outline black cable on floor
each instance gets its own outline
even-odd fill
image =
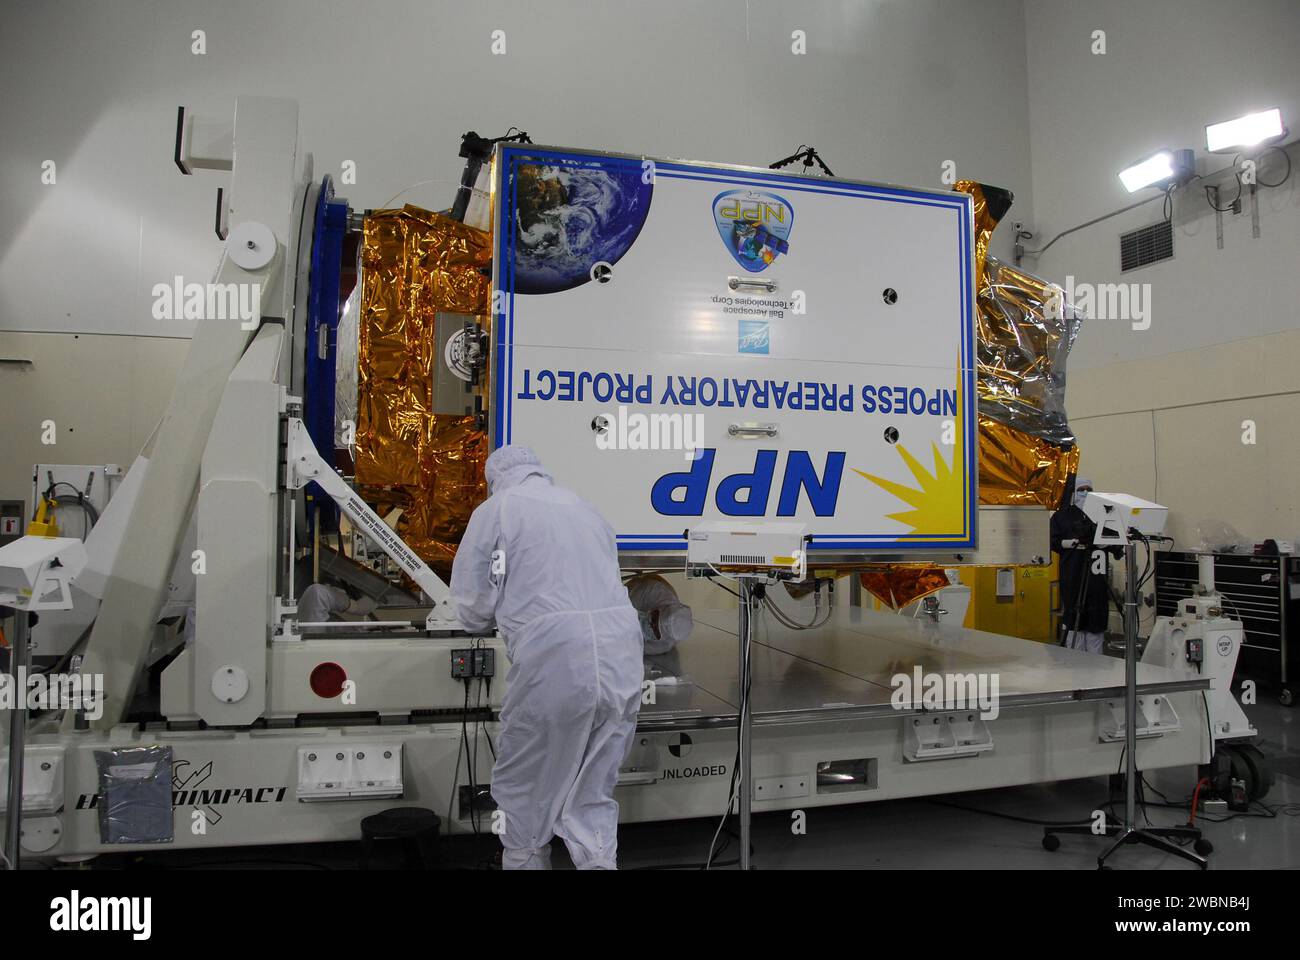
[[[1052,827],[1082,826],[1091,823],[1091,817],[1078,820],[1062,821],[1055,821],[1043,820],[958,804],[948,801],[928,797],[920,798],[925,802],[960,810],[1038,826]]]
[[[467,677],[464,681],[465,695],[461,726],[461,738],[466,760],[470,791],[470,816],[471,828],[476,840],[479,836],[479,829],[476,814],[476,793],[475,772],[472,765],[468,734],[469,691],[469,681]],[[459,758],[458,760],[457,771],[459,770]]]
[[[454,768],[455,772],[449,792],[449,798],[446,819],[446,830],[450,834],[450,825],[452,821],[452,813],[454,805],[457,785],[456,781],[459,771],[461,758],[465,744],[463,736],[458,750],[458,754]],[[466,688],[466,706],[468,703],[468,685]]]

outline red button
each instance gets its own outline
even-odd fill
[[[337,697],[342,693],[347,677],[346,671],[339,664],[332,662],[325,662],[317,665],[310,674],[310,687],[316,695],[325,699],[332,699]]]

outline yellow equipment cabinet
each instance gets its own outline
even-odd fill
[[[1054,601],[1057,585],[1057,564],[1054,556],[1051,565],[959,568],[959,580],[971,589],[971,601],[964,626],[993,633],[1050,643],[1056,640],[1055,624],[1057,619]]]

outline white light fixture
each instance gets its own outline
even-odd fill
[[[1247,115],[1225,122],[1208,125],[1206,129],[1206,143],[1208,152],[1225,153],[1266,143],[1280,138],[1287,133],[1278,108]]]
[[[1164,150],[1122,171],[1119,175],[1122,182],[1127,191],[1132,193],[1145,187],[1157,187],[1164,189],[1190,176],[1193,171],[1193,151],[1185,150]]]

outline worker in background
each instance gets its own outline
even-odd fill
[[[345,615],[365,618],[374,610],[375,604],[372,599],[359,595],[355,599],[341,587],[315,582],[307,587],[298,601],[297,620],[301,623],[322,623],[337,619],[343,619]]]
[[[472,515],[454,560],[450,588],[462,627],[473,633],[487,632],[495,625],[505,638],[510,664],[490,792],[504,816],[502,865],[507,869],[549,869],[551,837],[560,835],[578,869],[616,869],[618,805],[612,795],[635,729],[643,674],[641,628],[620,578],[615,532],[591,505],[570,491],[555,484],[530,448],[510,444],[495,451],[485,463],[489,497]]]
[[[303,592],[298,601],[297,621],[302,624],[323,623],[342,620],[346,618],[367,619],[377,606],[371,598],[359,595],[355,599],[345,590],[336,586],[318,583],[309,585]],[[182,628],[181,637],[186,647],[193,647],[196,637],[196,606],[192,604],[187,607],[185,620]]]
[[[690,636],[693,629],[693,617],[690,607],[681,603],[675,590],[661,575],[643,574],[632,578],[627,585],[628,595],[640,621],[645,656],[659,656],[667,653]]]
[[[1050,524],[1051,548],[1060,558],[1060,595],[1063,609],[1062,624],[1065,631],[1064,646],[1099,654],[1103,653],[1104,635],[1109,619],[1109,569],[1106,551],[1094,546],[1095,525],[1084,513],[1082,506],[1092,487],[1090,480],[1077,476],[1069,503],[1053,514]]]

